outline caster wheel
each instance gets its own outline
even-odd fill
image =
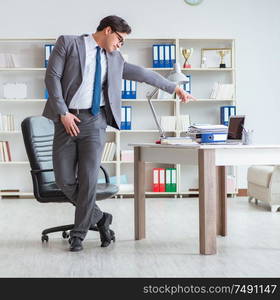
[[[69,238],[69,234],[65,231],[62,232],[62,237],[65,239]]]
[[[44,241],[48,242],[49,238],[47,235],[42,235],[41,239],[43,243]]]

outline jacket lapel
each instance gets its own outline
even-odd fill
[[[85,47],[84,36],[86,36],[89,34],[84,34],[80,36],[75,41],[77,46],[79,57],[81,70],[82,78],[83,78],[84,71],[85,65],[86,52]]]

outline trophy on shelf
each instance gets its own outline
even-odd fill
[[[220,56],[221,57],[220,68],[226,68],[226,65],[224,61],[224,57],[228,54],[229,54],[229,50],[218,50],[217,52]]]
[[[185,48],[187,49],[182,49],[182,55],[184,56],[185,60],[184,65],[183,63],[183,68],[191,68],[191,66],[188,62],[188,59],[192,56],[193,52],[193,48]]]

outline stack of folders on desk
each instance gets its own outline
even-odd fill
[[[176,48],[175,44],[154,44],[153,47],[153,68],[172,68],[173,66],[176,62]]]
[[[116,144],[113,142],[106,142],[103,152],[102,157],[102,159],[100,160],[105,161],[113,161],[115,155],[116,149]]]
[[[132,110],[132,106],[122,106],[121,109],[121,130],[131,130],[131,122]]]
[[[136,82],[131,80],[124,80],[123,78],[122,83],[122,99],[136,99]]]
[[[177,190],[177,178],[176,169],[174,168],[165,168],[167,169],[161,168],[153,168],[153,192],[176,192]]]
[[[197,124],[193,125],[188,128],[187,135],[190,137],[195,141],[199,143],[207,143],[224,142],[227,140],[227,136],[228,128],[227,126],[218,124],[219,125],[203,124]]]

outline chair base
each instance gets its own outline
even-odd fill
[[[42,231],[42,235],[41,239],[43,243],[44,241],[48,242],[48,235],[49,233],[62,232],[62,237],[65,239],[69,238],[69,234],[66,232],[73,229],[74,228],[74,224],[68,224],[70,225],[65,225],[49,228]],[[89,230],[95,231],[99,231],[97,226],[95,225],[90,227]]]

